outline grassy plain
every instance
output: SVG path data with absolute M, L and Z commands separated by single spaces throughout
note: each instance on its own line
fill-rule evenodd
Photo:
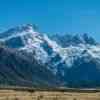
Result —
M 68 91 L 70 90 L 63 91 L 57 90 L 53 91 L 55 90 L 35 90 L 19 89 L 0 89 L 0 100 L 100 100 L 100 92 L 98 91 L 96 91 L 94 90 L 95 91 L 89 90 L 90 91 L 78 90 L 79 91 L 75 90 L 74 91 L 72 90 Z

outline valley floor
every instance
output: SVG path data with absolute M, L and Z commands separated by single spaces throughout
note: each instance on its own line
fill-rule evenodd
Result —
M 0 92 L 0 100 L 100 100 L 100 92 L 90 92 L 86 93 L 81 91 L 82 92 L 69 92 L 67 91 L 68 92 L 64 91 L 37 91 L 39 90 L 35 91 L 37 90 L 33 91 L 28 91 L 24 90 L 26 91 L 19 90 L 1 89 Z

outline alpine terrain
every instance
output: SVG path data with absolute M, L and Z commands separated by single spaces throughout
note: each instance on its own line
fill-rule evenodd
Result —
M 45 86 L 52 87 L 60 87 L 58 86 L 65 87 L 75 87 L 73 88 L 80 87 L 89 87 L 87 88 L 94 87 L 100 87 L 100 44 L 93 38 L 87 34 L 79 35 L 80 34 L 72 35 L 68 34 L 62 35 L 58 35 L 47 36 L 47 34 L 41 33 L 39 33 L 36 29 L 35 25 L 27 24 L 25 25 L 21 25 L 14 28 L 12 28 L 2 33 L 0 33 L 0 84 L 3 85 L 8 85 L 29 86 L 40 86 L 47 87 Z

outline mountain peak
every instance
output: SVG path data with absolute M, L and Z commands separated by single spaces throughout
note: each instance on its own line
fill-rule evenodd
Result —
M 6 31 L 2 33 L 0 33 L 0 39 L 6 38 L 13 35 L 15 36 L 16 35 L 26 33 L 38 33 L 36 32 L 37 30 L 37 25 L 33 24 L 24 24 L 22 25 L 21 25 L 11 28 Z
M 32 24 L 23 24 L 25 25 L 21 25 L 18 27 L 24 31 L 31 31 L 29 30 L 33 31 L 34 29 Z
M 91 37 L 88 33 L 85 33 L 81 34 L 69 34 L 59 35 L 59 34 L 52 36 L 53 40 L 55 40 L 59 43 L 57 44 L 60 44 L 64 47 L 68 46 L 73 45 L 85 44 L 86 46 L 86 44 L 91 45 L 97 45 L 98 44 L 92 36 Z
M 28 32 L 33 32 L 37 30 L 37 26 L 34 24 L 22 24 L 24 25 L 20 25 L 13 28 L 11 28 L 5 32 L 3 33 L 15 33 Z
M 38 27 L 37 29 L 37 25 L 33 24 L 24 24 L 17 27 L 23 31 L 37 31 Z
M 36 25 L 30 24 L 22 24 L 24 25 L 19 25 L 19 26 L 12 28 L 6 32 L 8 32 L 11 31 L 9 32 L 16 33 L 27 32 L 31 32 L 36 31 Z

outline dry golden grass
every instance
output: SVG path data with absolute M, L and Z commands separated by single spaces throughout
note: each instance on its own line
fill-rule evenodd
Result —
M 11 90 L 0 90 L 0 100 L 100 100 L 100 92 L 94 93 L 84 93 L 80 92 L 82 93 L 76 92 L 68 92 L 54 91 L 32 91 L 34 92 L 30 91 L 32 92 L 27 91 L 23 91 L 19 90 L 21 91 Z

